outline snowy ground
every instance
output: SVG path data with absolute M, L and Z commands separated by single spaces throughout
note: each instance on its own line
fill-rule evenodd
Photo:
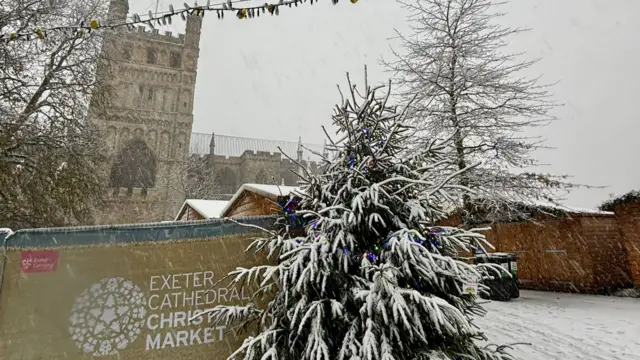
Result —
M 640 299 L 565 294 L 528 291 L 521 291 L 521 298 L 506 303 L 494 302 L 484 305 L 488 312 L 485 318 L 476 320 L 493 343 L 503 343 L 526 342 L 532 345 L 519 346 L 511 353 L 521 360 L 640 360 Z

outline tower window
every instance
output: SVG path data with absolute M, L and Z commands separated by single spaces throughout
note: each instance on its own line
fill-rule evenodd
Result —
M 151 47 L 147 48 L 147 63 L 150 64 L 156 64 L 157 62 L 157 50 L 154 48 Z
M 125 60 L 130 61 L 132 58 L 133 48 L 132 44 L 127 43 L 126 45 L 125 43 L 122 49 L 122 58 Z
M 181 64 L 182 54 L 178 52 L 173 51 L 170 55 L 170 66 L 173 68 L 180 68 L 181 66 Z

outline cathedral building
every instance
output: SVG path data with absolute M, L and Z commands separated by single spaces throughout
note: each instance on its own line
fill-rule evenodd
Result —
M 291 170 L 296 170 L 297 164 L 279 153 L 278 146 L 291 158 L 314 168 L 307 150 L 300 144 L 208 135 L 208 149 L 198 149 L 198 142 L 192 142 L 193 108 L 202 21 L 201 17 L 187 16 L 185 34 L 173 34 L 142 26 L 132 29 L 122 28 L 105 35 L 101 62 L 98 68 L 97 79 L 108 101 L 91 100 L 90 120 L 102 133 L 110 160 L 105 166 L 109 187 L 106 206 L 98 212 L 96 218 L 100 224 L 152 222 L 171 219 L 185 198 L 193 196 L 226 199 L 245 182 L 295 184 L 296 179 Z M 124 22 L 129 12 L 128 0 L 110 0 L 109 22 Z M 215 194 L 193 190 L 193 181 L 198 185 L 212 182 Z M 201 139 L 203 134 L 194 134 Z
M 166 218 L 171 215 L 173 202 L 180 202 L 179 194 L 172 190 L 167 181 L 178 169 L 179 165 L 188 154 L 190 137 L 193 121 L 193 105 L 202 17 L 188 16 L 185 34 L 162 33 L 140 26 L 133 31 L 122 27 L 104 37 L 102 61 L 98 69 L 98 83 L 108 94 L 108 103 L 91 102 L 90 119 L 101 131 L 111 160 L 106 171 L 109 175 L 109 202 L 103 213 L 97 217 L 103 223 L 148 221 Z M 129 12 L 128 0 L 110 0 L 109 22 L 124 22 Z
M 193 133 L 190 151 L 192 157 L 198 157 L 207 162 L 207 168 L 213 172 L 217 194 L 216 199 L 224 200 L 229 199 L 243 184 L 248 183 L 294 186 L 298 184 L 299 177 L 295 174 L 304 174 L 305 170 L 313 173 L 317 172 L 321 159 L 328 156 L 325 145 L 303 144 L 300 137 L 297 142 L 278 141 L 230 136 L 212 134 L 212 135 Z M 201 145 L 209 143 L 208 151 Z

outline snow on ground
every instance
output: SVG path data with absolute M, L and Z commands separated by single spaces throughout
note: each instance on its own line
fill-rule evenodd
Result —
M 511 352 L 518 360 L 640 360 L 640 299 L 527 291 L 521 291 L 521 297 L 510 302 L 492 302 L 483 306 L 488 310 L 488 314 L 483 318 L 476 320 L 489 338 L 491 343 L 503 344 L 510 343 L 529 343 L 532 345 L 519 345 Z

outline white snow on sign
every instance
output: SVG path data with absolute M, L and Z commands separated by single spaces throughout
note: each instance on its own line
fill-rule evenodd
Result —
M 492 302 L 483 306 L 490 312 L 483 318 L 477 318 L 476 322 L 487 335 L 491 343 L 503 344 L 516 343 L 530 343 L 531 345 L 519 345 L 511 352 L 519 360 L 640 360 L 640 322 L 637 318 L 640 314 L 640 299 L 527 291 L 521 291 L 521 297 L 508 302 Z

